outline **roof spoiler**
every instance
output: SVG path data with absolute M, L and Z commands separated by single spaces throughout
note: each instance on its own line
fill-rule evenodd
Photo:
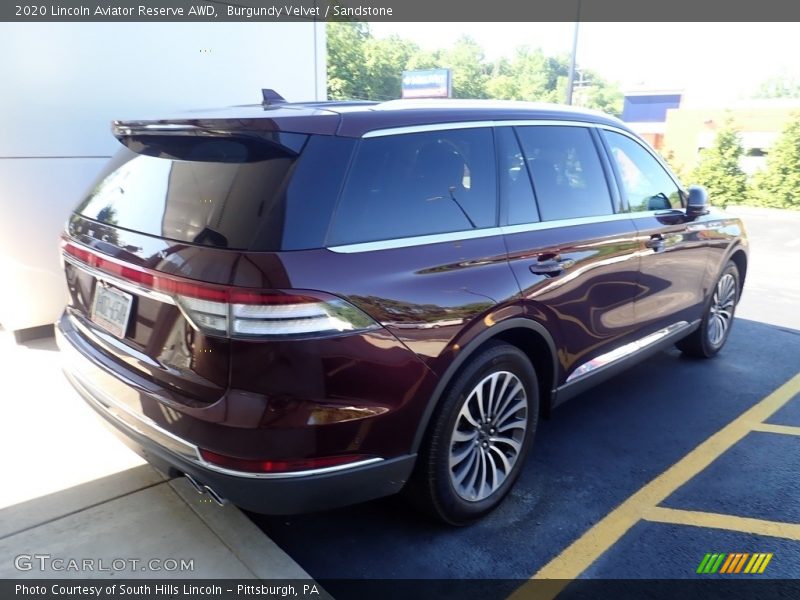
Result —
M 262 106 L 268 106 L 278 104 L 283 104 L 287 101 L 279 94 L 275 90 L 262 88 Z
M 231 128 L 231 119 L 168 122 L 164 121 L 112 121 L 112 133 L 120 143 L 137 153 L 151 156 L 184 160 L 204 160 L 222 162 L 244 162 L 278 156 L 296 157 L 300 152 L 309 135 L 283 132 L 265 127 L 261 129 L 247 128 L 243 129 Z M 244 149 L 248 158 L 244 159 L 242 153 Z

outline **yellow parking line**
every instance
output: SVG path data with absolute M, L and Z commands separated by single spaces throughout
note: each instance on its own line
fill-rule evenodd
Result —
M 780 434 L 800 436 L 800 427 L 763 423 L 758 423 L 753 425 L 753 430 L 763 432 L 776 433 Z
M 553 598 L 571 580 L 577 577 L 639 521 L 644 511 L 659 504 L 678 488 L 703 470 L 712 462 L 751 431 L 752 425 L 765 420 L 800 392 L 800 372 L 719 431 L 700 444 L 683 458 L 636 492 L 538 571 L 531 579 L 553 579 L 562 580 L 554 588 Z M 510 596 L 515 599 L 527 598 L 533 590 L 524 584 Z M 541 597 L 541 588 L 536 587 L 537 598 Z
M 783 538 L 800 541 L 800 524 L 764 520 L 723 514 L 658 507 L 652 507 L 643 511 L 642 518 L 646 521 L 719 529 Z

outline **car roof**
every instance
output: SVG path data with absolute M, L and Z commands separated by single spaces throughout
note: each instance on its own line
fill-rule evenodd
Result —
M 133 129 L 180 125 L 209 130 L 240 131 L 275 131 L 360 137 L 371 131 L 425 125 L 468 122 L 534 120 L 576 121 L 610 125 L 630 131 L 624 123 L 615 117 L 597 111 L 556 104 L 495 100 L 426 99 L 404 99 L 381 102 L 361 101 L 324 101 L 244 105 L 185 112 L 171 119 L 115 121 L 114 127 L 125 126 Z

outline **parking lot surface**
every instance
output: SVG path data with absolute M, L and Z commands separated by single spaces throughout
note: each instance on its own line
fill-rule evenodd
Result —
M 800 459 L 800 254 L 800 214 L 742 208 L 753 246 L 745 293 L 728 345 L 718 357 L 707 362 L 685 358 L 676 350 L 665 351 L 567 403 L 540 425 L 533 450 L 517 485 L 501 508 L 473 526 L 457 529 L 443 527 L 416 513 L 399 496 L 323 513 L 288 517 L 249 516 L 315 578 L 421 578 L 510 580 L 488 596 L 503 597 L 529 578 L 676 578 L 725 577 L 696 572 L 706 553 L 773 553 L 763 574 L 731 576 L 793 578 L 800 572 L 800 486 L 796 485 Z

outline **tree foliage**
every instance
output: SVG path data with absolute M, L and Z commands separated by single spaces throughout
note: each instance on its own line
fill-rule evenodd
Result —
M 482 47 L 473 39 L 467 36 L 461 37 L 449 48 L 432 51 L 423 50 L 415 43 L 396 36 L 377 38 L 371 35 L 368 24 L 353 22 L 329 22 L 327 26 L 328 68 L 328 96 L 332 99 L 350 99 L 354 98 L 382 100 L 400 97 L 402 71 L 407 70 L 435 68 L 451 68 L 453 76 L 453 96 L 457 98 L 487 98 L 553 102 L 564 102 L 570 59 L 566 56 L 546 56 L 541 49 L 519 47 L 513 56 L 492 62 L 488 60 Z M 577 97 L 582 105 L 619 115 L 622 107 L 622 95 L 618 88 L 608 83 L 595 73 L 584 70 L 583 75 L 588 84 Z
M 779 76 L 773 77 L 766 80 L 761 83 L 755 94 L 755 98 L 800 98 L 800 78 L 784 74 Z
M 740 165 L 740 160 L 744 152 L 741 139 L 730 118 L 720 128 L 711 147 L 705 149 L 701 152 L 700 161 L 690 176 L 690 180 L 707 188 L 711 202 L 724 207 L 730 204 L 741 204 L 747 200 L 747 177 Z
M 756 205 L 781 208 L 800 208 L 800 112 L 792 117 L 779 138 L 772 147 L 767 157 L 767 168 L 757 173 L 754 178 L 750 196 Z

